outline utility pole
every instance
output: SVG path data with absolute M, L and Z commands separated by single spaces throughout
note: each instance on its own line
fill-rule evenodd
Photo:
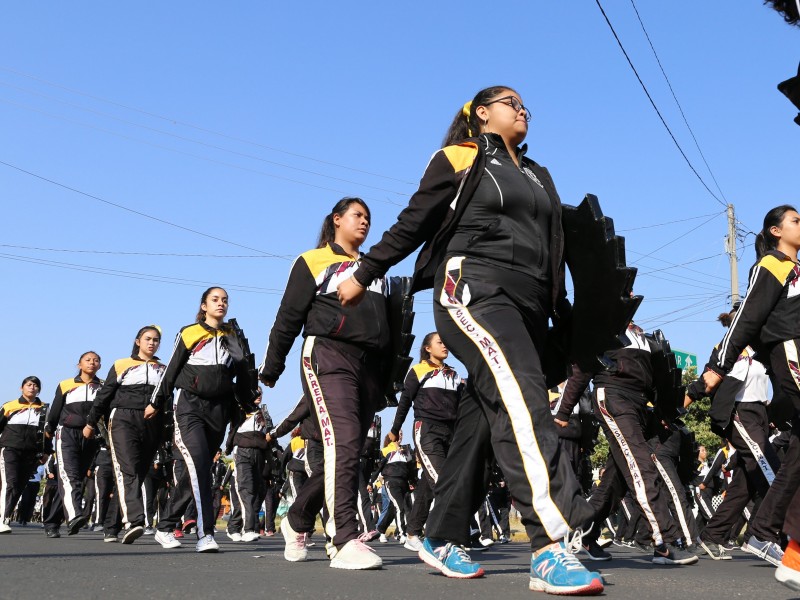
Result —
M 728 234 L 726 238 L 726 252 L 729 256 L 731 283 L 731 306 L 736 305 L 740 299 L 738 288 L 738 273 L 736 249 L 736 232 L 734 210 L 733 204 L 727 205 L 728 229 Z

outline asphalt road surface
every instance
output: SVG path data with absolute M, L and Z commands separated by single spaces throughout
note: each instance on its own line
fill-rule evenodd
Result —
M 525 544 L 513 543 L 471 555 L 482 563 L 488 575 L 479 580 L 453 580 L 437 574 L 397 543 L 373 544 L 383 559 L 385 567 L 381 571 L 351 572 L 330 569 L 321 543 L 310 550 L 308 563 L 288 563 L 282 557 L 283 543 L 281 534 L 252 543 L 230 543 L 222 532 L 217 536 L 222 551 L 217 554 L 195 554 L 194 541 L 187 537 L 183 548 L 165 551 L 148 535 L 129 545 L 102 543 L 102 533 L 82 532 L 74 536 L 48 540 L 40 527 L 15 528 L 12 534 L 0 536 L 0 600 L 43 599 L 47 598 L 137 600 L 152 598 L 244 600 L 251 599 L 380 599 L 512 600 L 518 598 L 546 598 L 544 594 L 527 591 L 529 552 Z M 683 567 L 653 566 L 648 555 L 629 549 L 612 548 L 613 560 L 605 563 L 585 563 L 601 569 L 606 581 L 605 597 L 634 600 L 664 599 L 687 600 L 744 599 L 779 600 L 799 597 L 774 580 L 774 567 L 743 552 L 734 550 L 732 561 L 714 561 L 706 557 L 694 565 Z

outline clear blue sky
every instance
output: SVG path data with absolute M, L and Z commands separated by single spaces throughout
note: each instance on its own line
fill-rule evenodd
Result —
M 103 376 L 115 359 L 126 355 L 138 327 L 155 321 L 165 329 L 164 361 L 177 329 L 193 320 L 201 290 L 216 282 L 230 291 L 231 313 L 242 324 L 260 361 L 293 257 L 314 245 L 322 217 L 342 195 L 365 197 L 373 212 L 372 243 L 390 225 L 406 201 L 456 110 L 480 88 L 498 84 L 514 86 L 534 113 L 528 137 L 529 155 L 550 169 L 564 203 L 575 204 L 592 192 L 626 238 L 629 262 L 640 268 L 635 291 L 646 296 L 636 318 L 646 329 L 662 327 L 674 347 L 706 355 L 723 331 L 713 318 L 729 305 L 729 267 L 722 245 L 727 226 L 722 207 L 694 176 L 655 114 L 593 0 L 575 2 L 237 3 L 18 3 L 4 7 L 0 33 L 0 160 L 102 200 L 94 199 L 0 164 L 0 198 L 4 219 L 0 264 L 8 326 L 0 376 L 6 400 L 16 396 L 22 377 L 35 373 L 44 381 L 43 400 L 50 401 L 59 380 L 74 375 L 78 355 L 91 348 L 103 355 Z M 798 127 L 791 122 L 795 111 L 775 86 L 795 73 L 800 55 L 800 34 L 758 0 L 718 3 L 637 1 L 637 8 L 712 173 L 712 178 L 670 94 L 630 2 L 605 0 L 607 13 L 668 124 L 701 177 L 722 202 L 734 203 L 742 232 L 759 230 L 764 213 L 775 204 L 797 202 Z M 266 398 L 275 419 L 284 417 L 301 393 L 295 351 L 284 376 Z M 433 328 L 429 291 L 417 296 L 417 339 Z M 754 258 L 751 234 L 740 243 L 740 287 Z M 116 208 L 105 201 L 221 239 L 212 239 Z M 393 272 L 410 274 L 410 259 Z

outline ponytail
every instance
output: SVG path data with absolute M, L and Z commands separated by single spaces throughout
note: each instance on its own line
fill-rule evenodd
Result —
M 472 137 L 476 137 L 481 131 L 483 124 L 478 118 L 475 112 L 476 107 L 483 105 L 496 96 L 505 92 L 514 92 L 513 89 L 507 86 L 492 86 L 479 91 L 471 101 L 466 103 L 456 114 L 452 122 L 445 135 L 442 145 L 444 147 L 456 144 Z
M 321 228 L 317 245 L 317 248 L 323 248 L 330 243 L 334 242 L 336 231 L 334 221 L 334 215 L 343 216 L 352 204 L 356 203 L 361 205 L 365 210 L 368 222 L 371 222 L 371 214 L 369 209 L 365 202 L 361 199 L 356 197 L 345 197 L 338 201 L 331 211 L 324 219 Z
M 770 231 L 772 227 L 780 227 L 784 219 L 785 214 L 790 211 L 796 211 L 794 207 L 790 205 L 780 205 L 770 210 L 764 218 L 762 230 L 756 236 L 755 245 L 757 261 L 759 260 L 768 252 L 777 249 L 777 239 Z
M 420 349 L 420 361 L 425 361 L 430 359 L 430 353 L 425 348 L 430 345 L 433 338 L 438 333 L 435 331 L 429 333 L 423 338 Z

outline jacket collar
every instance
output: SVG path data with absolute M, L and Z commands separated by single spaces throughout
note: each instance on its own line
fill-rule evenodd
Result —
M 335 254 L 352 258 L 346 251 L 344 251 L 342 247 L 334 242 L 329 242 L 328 244 L 331 249 Z M 363 255 L 360 251 L 359 254 L 356 258 L 358 261 Z
M 38 405 L 42 405 L 42 402 L 39 397 L 35 397 L 33 401 L 29 402 L 25 397 L 21 395 L 18 399 L 18 402 L 22 404 Z
M 479 136 L 479 139 L 483 140 L 484 144 L 492 148 L 497 148 L 501 150 L 507 151 L 507 148 L 502 136 L 496 133 L 484 133 Z M 516 148 L 516 152 L 517 158 L 521 160 L 526 155 L 528 148 L 528 144 L 524 144 Z
M 80 375 L 78 375 L 74 377 L 73 381 L 77 383 L 85 384 L 81 378 L 80 379 Z M 101 380 L 96 376 L 94 376 L 92 382 L 90 383 L 101 383 Z

